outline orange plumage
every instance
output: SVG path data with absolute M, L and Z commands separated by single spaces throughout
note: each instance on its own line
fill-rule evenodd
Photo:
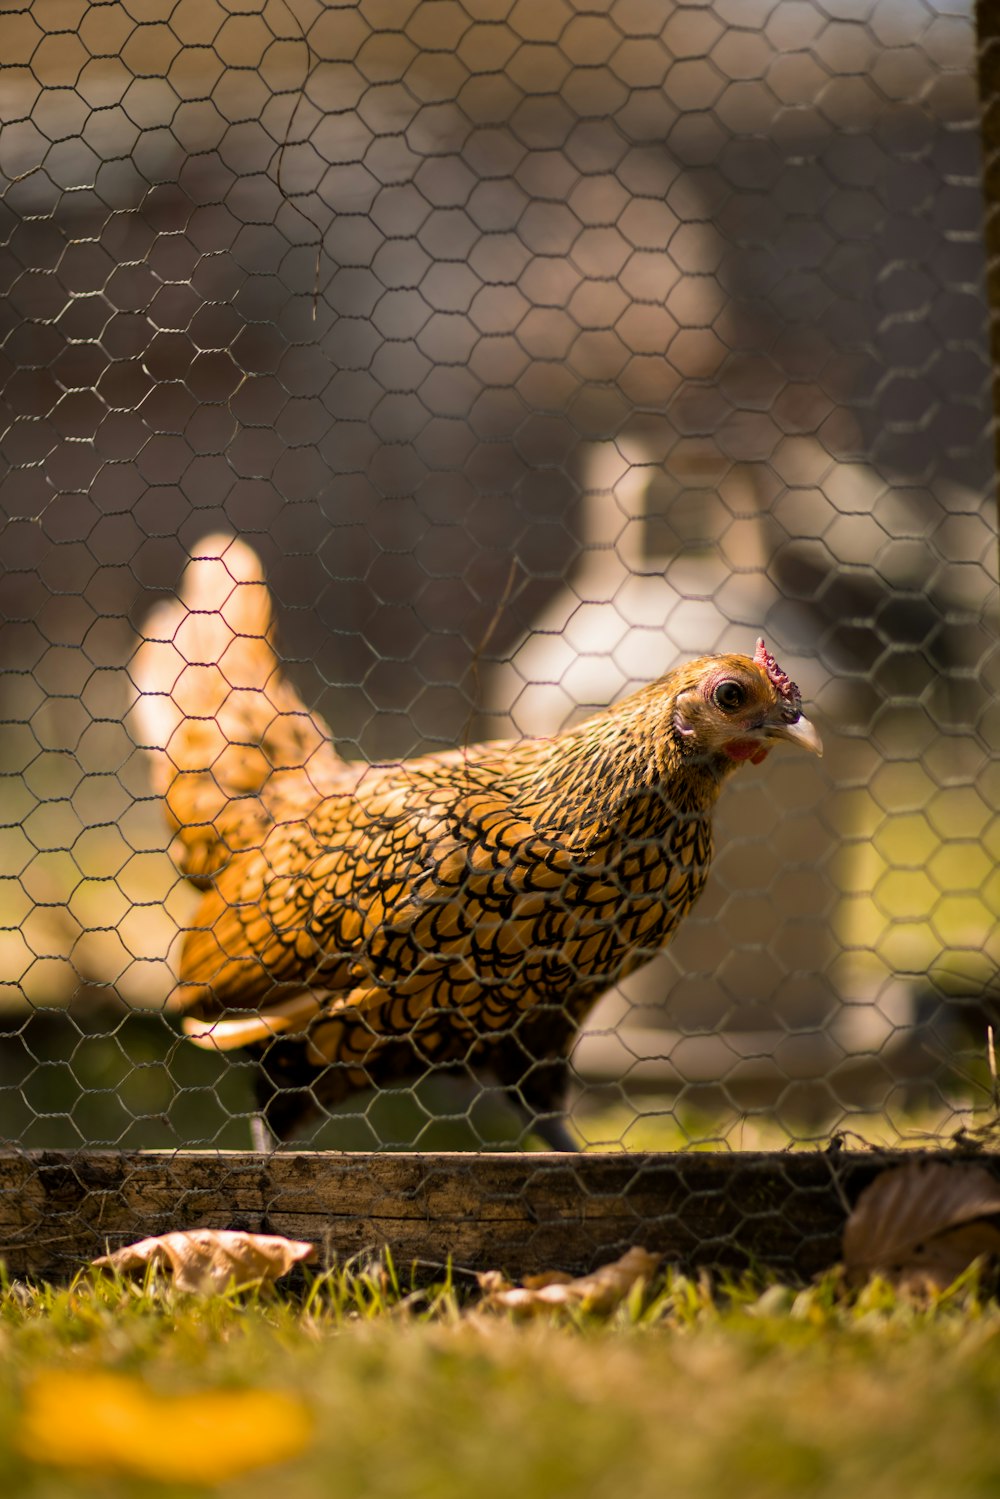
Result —
M 553 739 L 487 743 L 391 765 L 361 766 L 338 757 L 327 727 L 304 707 L 282 672 L 272 644 L 271 604 L 259 561 L 247 545 L 219 535 L 205 539 L 185 574 L 180 598 L 160 606 L 150 618 L 132 665 L 141 738 L 153 755 L 156 782 L 176 831 L 180 869 L 206 892 L 184 943 L 177 994 L 186 1033 L 201 1045 L 261 1049 L 260 1106 L 273 1131 L 284 1138 L 318 1105 L 333 1105 L 359 1089 L 413 1077 L 432 1065 L 492 1071 L 550 1144 L 570 1144 L 559 1117 L 566 1057 L 585 1014 L 606 989 L 666 944 L 704 886 L 711 858 L 711 811 L 725 779 L 744 758 L 758 763 L 778 741 L 820 752 L 819 738 L 802 714 L 798 691 L 759 642 L 756 656 L 702 657 Z

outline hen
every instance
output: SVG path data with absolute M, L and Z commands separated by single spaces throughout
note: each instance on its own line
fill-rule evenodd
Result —
M 241 541 L 214 535 L 203 540 L 184 575 L 180 596 L 153 611 L 132 663 L 139 739 L 153 754 L 155 781 L 176 831 L 175 855 L 185 875 L 206 893 L 184 940 L 176 998 L 186 1034 L 199 1045 L 226 1050 L 250 1045 L 259 1052 L 257 1145 L 288 1137 L 312 1114 L 362 1089 L 413 1079 L 431 1066 L 493 1074 L 540 1137 L 556 1149 L 573 1148 L 561 1114 L 569 1051 L 584 1015 L 606 989 L 666 944 L 706 883 L 711 855 L 711 811 L 727 776 L 744 760 L 759 764 L 782 741 L 821 754 L 819 735 L 802 713 L 799 691 L 759 640 L 755 656 L 723 655 L 697 659 L 555 738 L 485 743 L 389 765 L 356 765 L 339 758 L 326 725 L 304 707 L 282 672 L 272 644 L 272 609 L 259 558 Z

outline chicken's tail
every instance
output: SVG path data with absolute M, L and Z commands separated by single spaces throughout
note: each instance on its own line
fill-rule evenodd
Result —
M 146 621 L 128 671 L 139 694 L 132 711 L 135 739 L 152 754 L 155 788 L 165 799 L 169 818 L 178 830 L 177 860 L 189 878 L 200 884 L 216 871 L 231 851 L 259 843 L 264 830 L 287 806 L 309 809 L 348 767 L 335 753 L 326 724 L 307 710 L 283 672 L 272 643 L 272 604 L 259 557 L 246 543 L 221 533 L 198 542 L 183 575 L 178 597 L 157 605 Z

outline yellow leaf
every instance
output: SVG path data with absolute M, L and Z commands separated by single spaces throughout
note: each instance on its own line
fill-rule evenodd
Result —
M 115 1373 L 49 1370 L 36 1376 L 26 1387 L 17 1444 L 24 1455 L 38 1462 L 147 1477 L 155 1480 L 214 1484 L 249 1470 L 290 1460 L 302 1452 L 312 1435 L 312 1419 L 303 1402 L 283 1392 L 264 1390 L 220 1390 L 174 1395 L 156 1393 L 140 1380 Z

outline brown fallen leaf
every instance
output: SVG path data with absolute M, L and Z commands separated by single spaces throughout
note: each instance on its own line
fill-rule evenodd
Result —
M 24 1455 L 37 1462 L 104 1473 L 137 1475 L 162 1482 L 216 1484 L 245 1472 L 295 1458 L 310 1443 L 313 1419 L 303 1401 L 277 1390 L 209 1390 L 194 1394 L 160 1394 L 132 1375 L 92 1370 L 46 1370 L 35 1376 L 25 1387 L 23 1407 L 15 1429 L 15 1444 Z
M 984 1167 L 968 1164 L 917 1160 L 881 1173 L 861 1194 L 843 1229 L 843 1256 L 849 1280 L 856 1284 L 877 1273 L 904 1290 L 944 1290 L 979 1257 L 1000 1256 L 1000 1226 L 992 1219 L 1000 1213 L 1000 1184 Z
M 608 1314 L 627 1298 L 637 1283 L 650 1280 L 658 1265 L 661 1257 L 634 1246 L 618 1260 L 582 1277 L 574 1278 L 562 1272 L 551 1271 L 525 1278 L 522 1286 L 514 1286 L 498 1272 L 492 1271 L 479 1276 L 479 1282 L 484 1294 L 483 1307 L 492 1310 L 506 1310 L 522 1315 L 533 1315 L 554 1309 L 578 1309 L 586 1312 Z
M 145 1239 L 94 1259 L 92 1265 L 126 1272 L 143 1269 L 150 1264 L 168 1266 L 178 1290 L 209 1294 L 224 1290 L 232 1284 L 239 1288 L 272 1282 L 289 1271 L 293 1265 L 313 1260 L 316 1252 L 312 1244 L 277 1236 L 208 1228 L 174 1232 Z

